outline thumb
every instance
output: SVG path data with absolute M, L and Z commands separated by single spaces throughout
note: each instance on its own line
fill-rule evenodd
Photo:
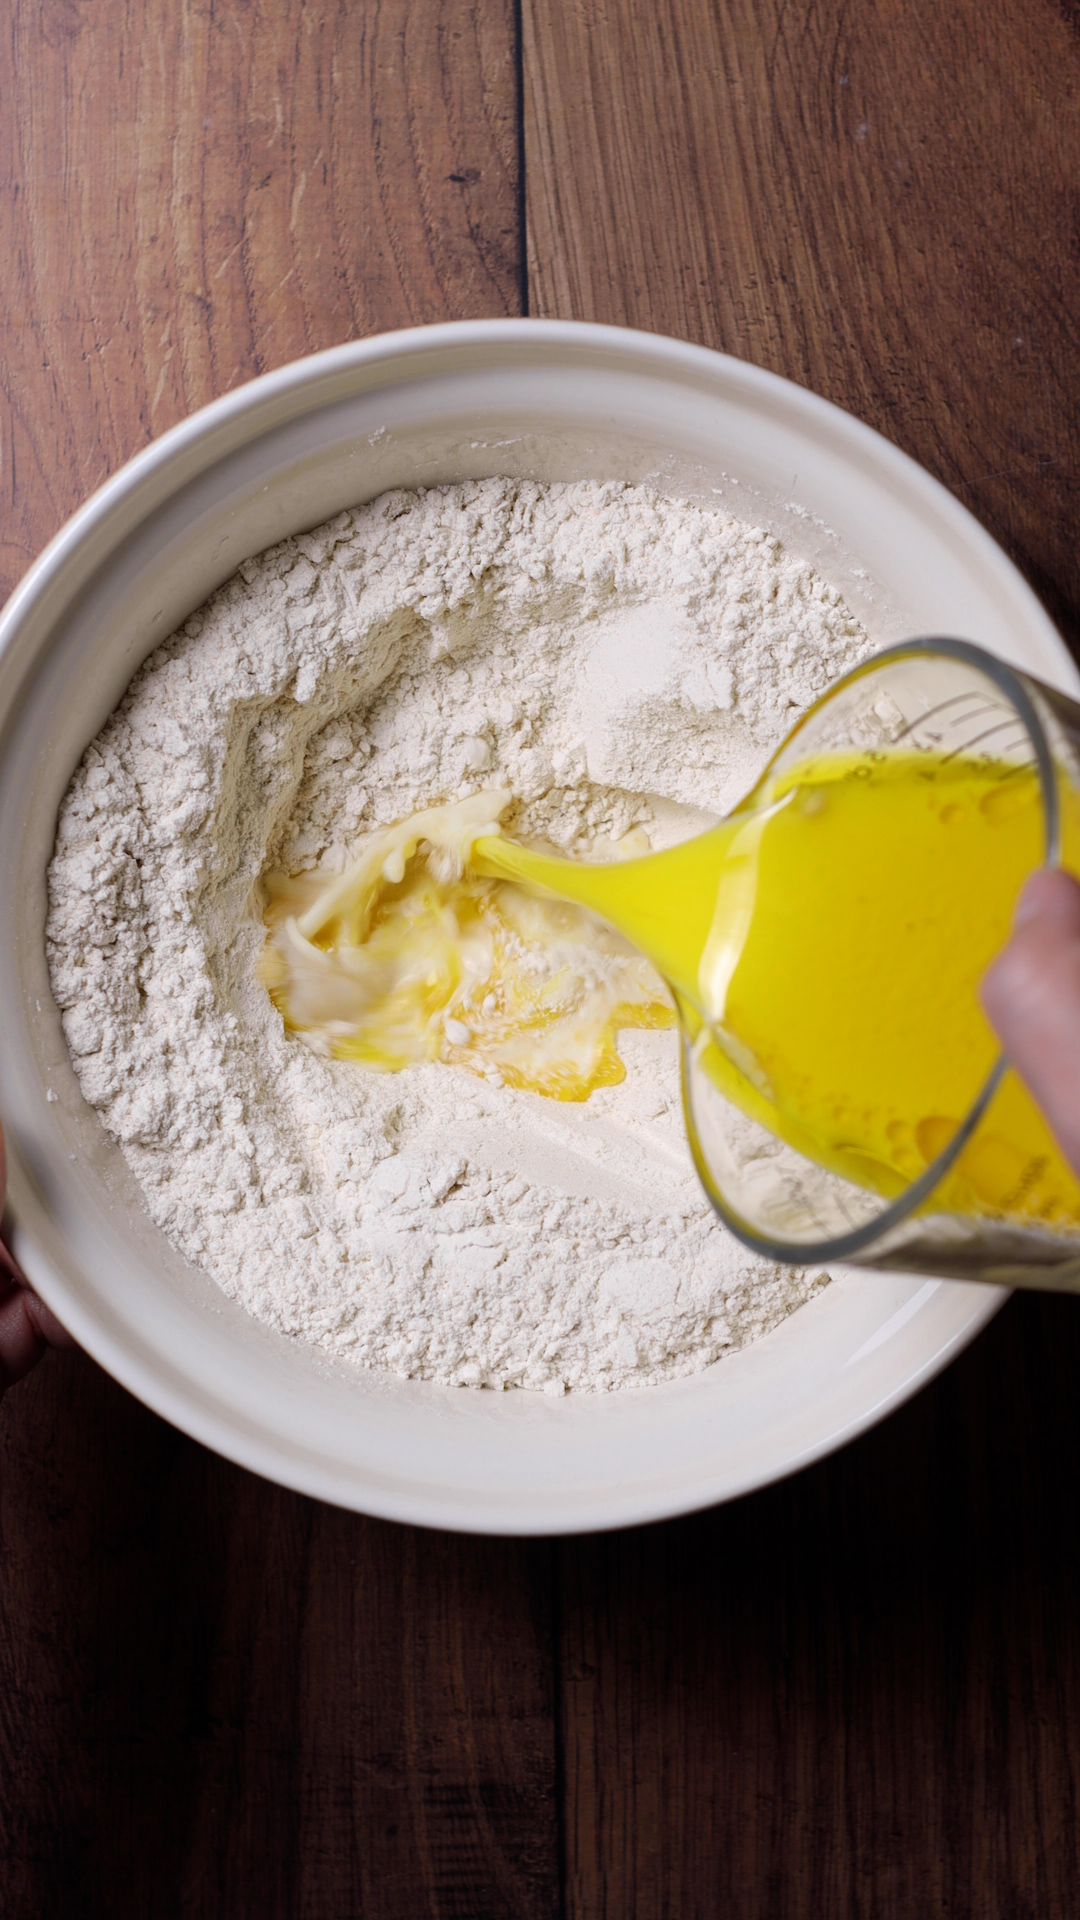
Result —
M 1018 903 L 1011 940 L 984 977 L 981 1000 L 1006 1053 L 1044 1113 L 1071 1167 L 1080 1173 L 1080 887 L 1070 874 L 1054 869 L 1043 869 L 1029 878 Z

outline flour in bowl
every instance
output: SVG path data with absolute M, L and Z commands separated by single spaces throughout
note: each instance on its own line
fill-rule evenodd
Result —
M 619 1036 L 627 1077 L 575 1107 L 495 1084 L 433 1061 L 385 1075 L 322 1057 L 285 1029 L 255 971 L 264 939 L 258 881 L 270 869 L 343 868 L 362 833 L 425 807 L 498 784 L 516 796 L 508 827 L 578 853 L 642 827 L 657 848 L 700 828 L 740 797 L 806 704 L 869 651 L 869 640 L 835 591 L 761 530 L 637 486 L 489 481 L 382 497 L 248 561 L 144 666 L 79 766 L 62 807 L 50 876 L 49 950 L 53 984 L 82 1091 L 121 1145 L 155 1219 L 176 1247 L 265 1323 L 374 1367 L 455 1384 L 563 1389 L 636 1386 L 701 1368 L 773 1327 L 825 1283 L 825 1276 L 776 1268 L 750 1255 L 716 1223 L 697 1184 L 682 1131 L 675 1035 L 637 1030 Z

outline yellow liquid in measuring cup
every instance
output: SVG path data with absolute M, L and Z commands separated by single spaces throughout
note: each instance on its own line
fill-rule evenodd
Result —
M 980 978 L 1007 940 L 1019 888 L 1042 859 L 1042 815 L 1037 776 L 1026 768 L 911 753 L 883 757 L 823 756 L 768 778 L 738 811 L 710 832 L 666 852 L 598 865 L 563 860 L 484 830 L 483 810 L 508 796 L 479 796 L 459 844 L 465 861 L 424 855 L 424 819 L 437 839 L 453 807 L 405 823 L 381 867 L 383 841 L 348 876 L 275 883 L 264 977 L 285 1018 L 331 1052 L 389 1069 L 417 1058 L 449 1060 L 518 1086 L 575 1100 L 622 1075 L 614 1039 L 620 1026 L 668 1024 L 673 1016 L 643 953 L 674 988 L 709 1075 L 739 1107 L 820 1164 L 886 1196 L 901 1192 L 946 1146 L 993 1066 L 999 1047 L 977 999 Z M 937 1209 L 1080 1226 L 1080 1186 L 1023 1086 L 1011 1072 L 933 1202 Z M 1080 811 L 1063 789 L 1065 861 L 1080 870 Z
M 813 1160 L 886 1197 L 898 1195 L 949 1144 L 1001 1051 L 979 1001 L 980 980 L 1009 937 L 1016 900 L 1025 879 L 1042 861 L 1043 817 L 1037 777 L 1031 770 L 911 754 L 872 764 L 839 756 L 793 769 L 771 791 L 774 810 L 729 821 L 714 918 L 699 963 L 699 997 L 716 1022 L 717 1042 L 706 1046 L 702 1063 L 730 1098 Z M 981 1124 L 934 1196 L 932 1209 L 1057 1225 L 1080 1225 L 1080 1186 L 1021 1080 L 1008 1072 Z M 1075 801 L 1062 790 L 1066 857 L 1078 865 L 1080 824 Z

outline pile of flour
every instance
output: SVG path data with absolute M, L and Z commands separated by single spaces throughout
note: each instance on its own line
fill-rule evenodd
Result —
M 401 1374 L 487 1387 L 614 1388 L 695 1371 L 771 1328 L 825 1281 L 752 1258 L 713 1219 L 694 1177 L 681 1126 L 675 1035 L 633 1031 L 620 1037 L 628 1078 L 576 1108 L 495 1086 L 436 1063 L 381 1077 L 316 1055 L 285 1029 L 254 972 L 263 939 L 258 881 L 267 868 L 342 867 L 361 833 L 425 806 L 497 784 L 516 794 L 509 830 L 544 835 L 571 853 L 642 824 L 657 847 L 704 827 L 741 794 L 804 706 L 870 648 L 836 591 L 758 528 L 625 484 L 540 485 L 497 479 L 418 493 L 394 492 L 250 560 L 149 659 L 81 763 L 62 806 L 50 880 L 49 949 L 53 983 L 82 1091 L 122 1146 L 155 1219 L 179 1249 L 271 1327 Z

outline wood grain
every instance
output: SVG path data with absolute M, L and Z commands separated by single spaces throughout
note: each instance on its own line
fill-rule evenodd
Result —
M 427 0 L 420 8 L 402 0 L 272 0 L 205 5 L 204 0 L 20 0 L 6 10 L 1 56 L 7 107 L 0 114 L 0 366 L 0 600 L 73 507 L 141 445 L 211 398 L 268 368 L 356 336 L 421 322 L 520 311 L 524 269 L 519 217 L 517 59 L 512 0 Z
M 955 491 L 1014 556 L 1074 642 L 1080 637 L 1080 275 L 1077 116 L 1080 105 L 1080 11 L 1052 0 L 859 0 L 847 5 L 788 0 L 523 0 L 530 311 L 638 326 L 696 340 L 762 364 L 839 402 L 905 448 Z
M 157 1420 L 78 1355 L 51 1358 L 5 1405 L 0 1420 L 0 1910 L 7 1920 L 104 1920 L 181 1915 L 234 1920 L 350 1920 L 357 1914 L 548 1920 L 557 1902 L 548 1546 L 484 1542 L 372 1522 L 281 1491 L 219 1461 Z
M 808 1473 L 736 1505 L 674 1525 L 564 1545 L 561 1725 L 566 1783 L 567 1914 L 573 1920 L 822 1920 L 910 1920 L 910 1916 L 955 1915 L 976 1920 L 1072 1920 L 1080 1877 L 1080 1530 L 1075 1492 L 1080 1461 L 1075 1385 L 1080 1357 L 1080 1320 L 1067 1301 L 1017 1299 L 952 1371 L 880 1429 Z
M 378 1525 L 284 1493 L 218 1461 L 158 1422 L 79 1356 L 52 1358 L 0 1411 L 0 1908 L 5 1920 L 189 1920 L 352 1920 L 355 1915 L 516 1920 L 551 1914 L 557 1896 L 548 1547 L 487 1544 Z M 262 370 L 360 333 L 438 319 L 519 311 L 522 293 L 517 50 L 511 0 L 339 1 L 337 5 L 141 0 L 23 2 L 5 12 L 0 123 L 0 596 L 85 495 L 151 437 L 197 406 Z

